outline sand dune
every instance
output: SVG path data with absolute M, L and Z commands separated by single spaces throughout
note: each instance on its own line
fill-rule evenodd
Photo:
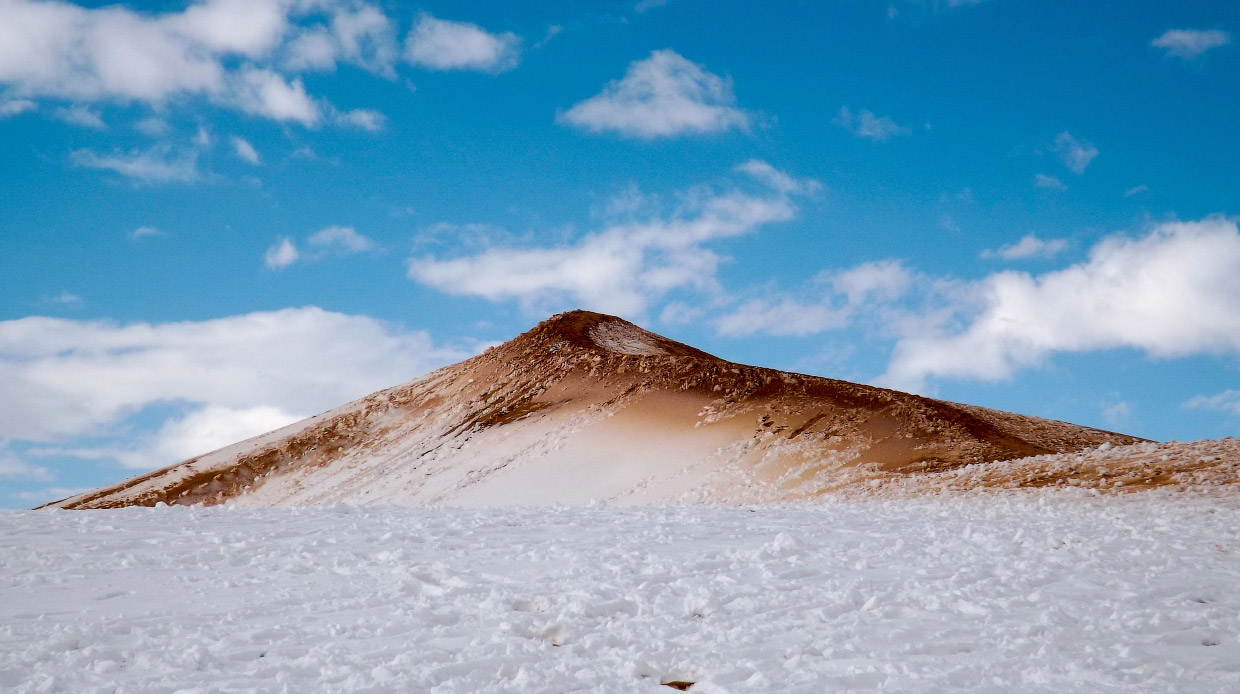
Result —
M 132 505 L 233 503 L 248 506 L 363 504 L 487 506 L 518 504 L 584 504 L 595 500 L 621 504 L 735 504 L 797 501 L 834 493 L 926 492 L 984 487 L 1077 485 L 1118 492 L 1152 485 L 1211 486 L 1236 483 L 1238 461 L 1235 440 L 1170 447 L 1121 434 L 840 381 L 732 363 L 604 314 L 575 311 L 552 317 L 526 333 L 476 357 L 295 424 L 161 470 L 51 504 L 63 508 L 106 508 Z

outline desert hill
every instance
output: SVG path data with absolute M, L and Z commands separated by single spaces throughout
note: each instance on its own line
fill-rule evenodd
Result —
M 1144 455 L 1152 444 L 1130 436 L 1054 421 L 936 400 L 875 387 L 733 363 L 647 331 L 622 319 L 592 312 L 576 311 L 556 315 L 516 338 L 475 357 L 281 429 L 157 471 L 51 504 L 75 509 L 167 504 L 309 505 L 333 503 L 468 506 L 605 502 L 618 503 L 759 503 L 802 500 L 832 492 L 930 484 L 937 479 L 956 486 L 1003 460 L 1002 487 L 1072 483 L 1114 489 L 1115 472 L 1046 463 L 1047 458 L 1092 450 L 1131 451 L 1141 461 L 1140 479 L 1155 483 L 1148 466 L 1162 464 L 1161 479 L 1235 479 L 1234 453 L 1184 467 L 1171 456 Z M 1026 476 L 1018 461 L 1038 461 Z

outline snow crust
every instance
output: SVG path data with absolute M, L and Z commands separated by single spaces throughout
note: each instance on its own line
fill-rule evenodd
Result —
M 657 344 L 652 334 L 634 325 L 620 321 L 608 321 L 599 324 L 590 329 L 589 336 L 594 343 L 605 350 L 620 354 L 643 356 L 658 356 L 667 354 L 667 351 Z
M 1108 497 L 1050 491 L 1039 493 L 836 501 L 808 507 L 429 509 L 335 507 L 311 509 L 170 508 L 0 513 L 0 691 L 33 692 L 670 692 L 660 681 L 693 681 L 692 692 L 1155 692 L 1240 692 L 1240 502 L 1154 492 Z

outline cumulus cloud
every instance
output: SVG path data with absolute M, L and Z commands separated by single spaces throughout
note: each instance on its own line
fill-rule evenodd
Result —
M 241 137 L 233 136 L 231 140 L 235 154 L 241 159 L 252 165 L 257 166 L 261 163 L 260 155 L 249 141 Z
M 737 171 L 757 180 L 762 189 L 758 194 L 737 188 L 687 196 L 687 201 L 669 215 L 634 218 L 616 222 L 572 242 L 547 247 L 497 246 L 457 258 L 415 257 L 409 260 L 409 278 L 451 294 L 479 297 L 494 301 L 516 300 L 527 310 L 534 313 L 566 302 L 630 316 L 640 314 L 653 301 L 676 289 L 715 290 L 719 256 L 704 245 L 712 241 L 750 233 L 763 225 L 793 218 L 795 207 L 791 191 L 812 190 L 816 184 L 793 179 L 753 161 L 739 166 Z
M 1189 60 L 1197 57 L 1212 49 L 1228 45 L 1232 41 L 1229 32 L 1218 30 L 1177 30 L 1169 30 L 1152 41 L 1151 46 L 1162 49 L 1169 56 Z
M 885 141 L 895 136 L 909 136 L 913 130 L 909 127 L 900 125 L 888 117 L 879 117 L 868 110 L 863 110 L 856 114 L 844 106 L 832 122 L 859 137 L 879 141 Z
M 1057 135 L 1052 146 L 1052 150 L 1057 153 L 1064 165 L 1072 172 L 1079 175 L 1083 173 L 1086 168 L 1099 153 L 1098 149 L 1091 143 L 1074 138 L 1069 132 L 1065 131 Z
M 1020 272 L 996 273 L 970 287 L 971 299 L 957 306 L 957 318 L 928 333 L 906 335 L 896 345 L 883 382 L 917 390 L 931 377 L 994 380 L 1008 378 L 1018 369 L 1035 366 L 1056 352 L 1077 352 L 1124 348 L 1140 350 L 1153 357 L 1166 358 L 1202 353 L 1240 353 L 1240 237 L 1235 220 L 1217 217 L 1194 222 L 1163 223 L 1141 238 L 1114 236 L 1095 245 L 1086 262 L 1036 276 Z
M 1013 260 L 1033 258 L 1051 258 L 1069 247 L 1069 242 L 1065 239 L 1042 239 L 1031 233 L 1023 237 L 1016 243 L 1004 245 L 997 249 L 989 249 L 982 251 L 981 256 L 985 258 L 996 258 L 1006 260 Z
M 13 440 L 59 446 L 53 450 L 31 450 L 27 455 L 73 455 L 114 458 L 131 466 L 150 467 L 169 463 L 338 405 L 466 355 L 436 346 L 423 331 L 406 331 L 369 317 L 345 315 L 310 307 L 192 322 L 120 325 L 101 321 L 79 321 L 34 317 L 0 322 L 0 382 L 5 382 L 5 397 L 0 400 L 0 443 Z M 117 425 L 145 407 L 178 404 L 181 410 L 136 446 L 112 440 L 76 450 L 63 446 L 81 436 L 103 437 L 128 428 Z
M 122 153 L 101 154 L 90 150 L 76 150 L 70 156 L 71 162 L 81 167 L 112 171 L 118 174 L 146 183 L 190 183 L 201 179 L 197 164 L 198 152 L 194 150 L 174 150 L 165 143 L 143 150 L 133 150 Z
M 287 80 L 281 75 L 271 70 L 252 68 L 242 71 L 234 81 L 234 87 L 228 99 L 244 112 L 269 118 L 278 121 L 296 121 L 308 127 L 316 125 L 321 117 L 320 107 L 306 92 L 301 79 Z
M 633 62 L 622 79 L 608 83 L 601 93 L 577 104 L 557 116 L 560 122 L 592 132 L 614 132 L 621 135 L 646 139 L 679 135 L 723 132 L 735 128 L 746 130 L 749 126 L 749 116 L 737 107 L 730 80 L 715 75 L 671 50 L 656 50 L 648 58 Z
M 281 237 L 265 252 L 264 259 L 265 266 L 270 269 L 281 269 L 293 264 L 299 259 L 300 253 L 292 240 L 286 237 Z
M 94 8 L 47 0 L 7 0 L 0 4 L 0 83 L 19 104 L 41 99 L 56 99 L 83 105 L 92 103 L 117 104 L 144 103 L 158 108 L 178 98 L 197 97 L 256 116 L 313 127 L 321 120 L 321 104 L 306 93 L 302 81 L 279 70 L 321 69 L 342 60 L 390 76 L 398 53 L 392 24 L 377 6 L 353 0 L 294 2 L 287 0 L 200 0 L 179 11 L 156 13 L 138 12 L 118 5 Z M 327 46 L 316 53 L 308 48 L 321 33 Z
M 406 38 L 405 57 L 408 62 L 418 66 L 434 70 L 466 70 L 497 73 L 515 68 L 520 60 L 520 37 L 510 32 L 491 33 L 475 24 L 438 19 L 428 14 L 422 13 Z
M 328 22 L 301 29 L 285 48 L 284 67 L 293 70 L 334 70 L 339 62 L 349 63 L 388 77 L 395 76 L 394 66 L 399 54 L 395 25 L 380 9 L 370 5 L 350 6 L 338 5 L 332 8 Z

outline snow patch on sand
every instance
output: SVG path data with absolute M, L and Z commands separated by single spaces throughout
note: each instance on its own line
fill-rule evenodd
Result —
M 313 509 L 170 508 L 0 513 L 0 690 L 16 692 L 461 692 L 667 692 L 660 682 L 695 682 L 693 692 L 822 691 L 953 692 L 1236 692 L 1240 683 L 1240 502 L 1160 492 L 1097 498 L 1069 492 L 840 502 L 798 508 L 518 508 L 483 510 L 332 507 Z
M 666 350 L 659 346 L 650 333 L 634 325 L 618 321 L 610 321 L 600 323 L 590 329 L 588 334 L 591 340 L 601 348 L 614 353 L 639 356 L 660 356 L 669 354 Z

